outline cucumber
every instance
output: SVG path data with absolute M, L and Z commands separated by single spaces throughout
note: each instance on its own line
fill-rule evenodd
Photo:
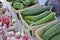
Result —
M 53 26 L 43 34 L 42 39 L 44 40 L 48 40 L 56 34 L 60 32 L 60 22 L 58 23 L 57 24 Z
M 33 0 L 25 0 L 21 2 L 26 6 L 30 5 L 32 1 Z
M 24 19 L 32 21 L 33 20 L 34 21 L 35 20 L 36 21 L 43 18 L 51 13 L 51 11 L 46 11 L 38 15 L 34 16 L 25 16 Z
M 49 40 L 60 40 L 60 34 L 55 35 L 52 39 Z
M 25 10 L 20 13 L 24 16 L 34 15 L 37 15 L 43 12 L 48 11 L 50 10 L 51 6 L 46 6 L 42 7 L 38 6 L 40 7 L 29 9 Z
M 25 20 L 29 25 L 34 21 Z
M 45 17 L 36 22 L 32 23 L 32 27 L 33 26 L 41 24 L 46 23 L 53 20 L 55 18 L 56 14 L 57 13 L 53 12 L 52 13 Z
M 58 22 L 56 22 L 50 25 L 46 28 L 44 29 L 44 33 L 45 32 L 53 26 L 60 22 L 59 20 Z
M 13 5 L 14 8 L 19 9 L 23 9 L 24 7 L 25 6 L 21 3 L 17 2 L 16 1 Z

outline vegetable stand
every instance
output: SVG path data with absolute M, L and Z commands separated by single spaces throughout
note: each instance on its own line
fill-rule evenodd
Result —
M 53 7 L 48 5 L 46 6 L 45 7 L 45 3 L 47 0 L 43 1 L 43 0 L 42 1 L 38 0 L 0 0 L 1 2 L 0 1 L 0 5 L 2 8 L 0 10 L 0 26 L 4 26 L 2 27 L 0 27 L 0 33 L 2 33 L 0 37 L 1 39 L 2 40 L 2 39 L 5 40 L 18 40 L 16 39 L 21 40 L 43 40 L 41 39 L 45 40 L 43 39 L 48 40 L 46 39 L 50 40 L 48 39 L 54 40 L 55 37 L 56 39 L 55 40 L 59 38 L 56 38 L 60 36 L 57 35 L 59 31 L 59 27 L 60 23 L 59 24 L 60 21 L 58 20 L 60 17 L 58 16 L 56 16 L 56 12 L 55 12 L 51 9 L 53 9 Z M 5 29 L 8 27 L 12 27 L 10 30 L 8 29 L 9 30 Z M 43 4 L 40 3 L 45 2 Z M 49 36 L 48 33 L 50 33 L 50 34 Z M 1 6 L 2 4 L 3 6 L 4 7 Z M 57 32 L 54 31 L 55 29 L 56 31 Z M 52 32 L 51 30 L 52 28 Z M 13 27 L 14 26 L 14 29 Z M 13 29 L 15 30 L 12 30 Z M 49 31 L 50 29 L 50 32 Z M 56 36 L 53 36 L 54 35 Z

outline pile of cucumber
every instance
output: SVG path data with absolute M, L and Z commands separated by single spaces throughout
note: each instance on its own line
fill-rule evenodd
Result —
M 53 6 L 46 6 L 40 7 L 40 6 L 36 8 L 28 9 L 26 10 L 21 12 L 21 14 L 26 22 L 31 26 L 35 26 L 46 23 L 55 19 L 56 13 L 51 11 L 52 7 Z
M 12 6 L 17 10 L 25 8 L 33 5 L 37 3 L 35 0 L 14 0 L 14 1 L 10 0 L 11 1 L 12 1 Z M 8 1 L 10 1 L 8 0 L 6 0 Z
M 56 22 L 55 24 L 51 25 L 44 29 L 44 32 L 42 36 L 41 36 L 43 40 L 60 40 L 60 21 Z

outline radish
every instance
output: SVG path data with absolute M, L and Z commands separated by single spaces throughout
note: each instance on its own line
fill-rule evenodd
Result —
M 8 27 L 5 23 L 3 26 L 3 29 L 7 29 Z
M 4 35 L 3 40 L 7 40 L 7 37 L 5 36 Z
M 12 21 L 12 17 L 13 16 L 9 15 L 8 18 L 10 21 L 11 22 Z
M 20 39 L 20 36 L 16 35 L 15 37 L 16 39 Z
M 28 40 L 28 36 L 25 36 L 22 38 Z
M 21 40 L 19 39 L 14 39 L 17 40 Z
M 16 35 L 19 36 L 20 34 L 20 32 L 16 32 Z
M 0 17 L 0 23 L 2 21 Z
M 9 15 L 8 18 L 11 19 L 12 17 L 13 16 Z
M 16 32 L 15 37 L 16 39 L 20 39 L 20 32 Z
M 9 26 L 13 26 L 13 25 L 10 21 Z
M 4 21 L 4 17 L 2 16 L 0 19 L 1 23 L 2 22 Z
M 5 12 L 10 11 L 6 8 L 3 8 L 2 11 L 5 15 Z
M 26 40 L 24 37 L 22 40 Z
M 9 24 L 10 22 L 8 18 L 4 18 L 4 22 L 5 24 Z
M 24 39 L 22 38 L 20 38 L 20 40 Z
M 12 31 L 10 32 L 9 32 L 6 34 L 10 37 L 14 36 L 16 34 Z

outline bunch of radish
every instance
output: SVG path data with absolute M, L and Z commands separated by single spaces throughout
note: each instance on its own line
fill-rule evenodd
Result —
M 16 33 L 12 31 L 4 33 L 6 35 L 3 35 L 2 39 L 5 40 L 28 40 L 29 37 L 28 36 L 27 32 L 22 32 L 24 33 L 20 32 L 16 32 Z M 22 34 L 23 34 L 23 35 L 22 36 Z
M 1 17 L 0 20 L 0 28 L 1 30 L 3 26 L 3 30 L 4 29 L 10 28 L 9 27 L 14 25 L 15 23 L 15 26 L 17 22 L 16 19 L 12 19 L 12 16 L 10 15 L 7 16 L 9 17 Z

